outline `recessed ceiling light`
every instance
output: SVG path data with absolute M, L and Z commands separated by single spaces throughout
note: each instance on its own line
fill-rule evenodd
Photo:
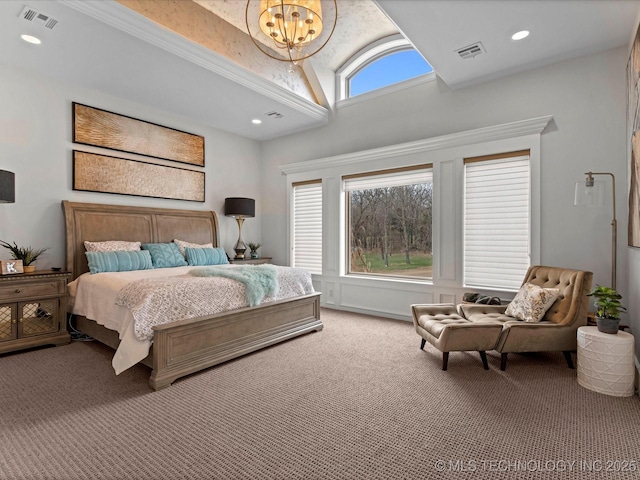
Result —
M 519 31 L 513 34 L 511 38 L 514 40 L 520 40 L 525 38 L 529 36 L 530 32 L 527 30 L 521 30 L 523 31 Z
M 262 123 L 263 122 L 259 119 L 254 119 L 253 118 L 252 123 L 257 125 Z
M 38 38 L 34 36 L 25 34 L 22 34 L 21 37 L 23 40 L 29 43 L 39 45 L 37 44 L 41 44 L 41 40 Z

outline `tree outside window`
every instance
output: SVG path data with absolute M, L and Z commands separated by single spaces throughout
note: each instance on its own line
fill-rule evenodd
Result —
M 388 178 L 384 175 L 345 181 L 345 189 L 348 193 L 349 217 L 349 273 L 426 278 L 432 278 L 432 220 L 433 188 L 430 171 L 421 171 L 419 183 L 415 183 L 416 172 L 412 172 Z M 377 186 L 388 180 L 391 186 Z

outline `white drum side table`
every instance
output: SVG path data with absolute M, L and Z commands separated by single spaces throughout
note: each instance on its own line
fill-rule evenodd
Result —
M 634 395 L 634 338 L 632 334 L 625 332 L 619 332 L 615 334 L 608 334 L 600 332 L 593 326 L 578 327 L 577 336 L 577 380 L 580 385 L 591 390 L 608 395 L 624 397 Z

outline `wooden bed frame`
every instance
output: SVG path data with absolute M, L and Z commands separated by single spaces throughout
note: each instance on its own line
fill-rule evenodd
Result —
M 153 345 L 148 356 L 141 362 L 153 369 L 149 382 L 154 391 L 168 386 L 176 379 L 260 349 L 312 331 L 320 331 L 323 327 L 320 317 L 320 292 L 308 295 L 203 317 L 182 320 L 154 327 Z M 144 243 L 166 243 L 178 239 L 195 243 L 211 243 L 218 246 L 218 226 L 215 212 L 82 203 L 62 201 L 66 223 L 66 267 L 74 279 L 88 270 L 83 241 L 105 241 L 109 240 L 140 241 Z M 114 348 L 119 344 L 118 332 L 108 329 L 82 316 L 74 316 L 77 329 Z

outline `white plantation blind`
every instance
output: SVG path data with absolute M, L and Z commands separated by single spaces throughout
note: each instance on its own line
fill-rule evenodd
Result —
M 466 286 L 489 287 L 511 290 L 518 290 L 530 264 L 530 171 L 528 150 L 465 160 L 464 213 L 464 282 Z
M 365 175 L 343 176 L 345 192 L 381 188 L 386 188 L 402 186 L 432 183 L 432 176 L 431 165 L 424 165 L 416 168 L 382 171 Z
M 292 258 L 294 267 L 304 268 L 315 274 L 322 274 L 322 182 L 316 181 L 293 184 L 293 247 Z

